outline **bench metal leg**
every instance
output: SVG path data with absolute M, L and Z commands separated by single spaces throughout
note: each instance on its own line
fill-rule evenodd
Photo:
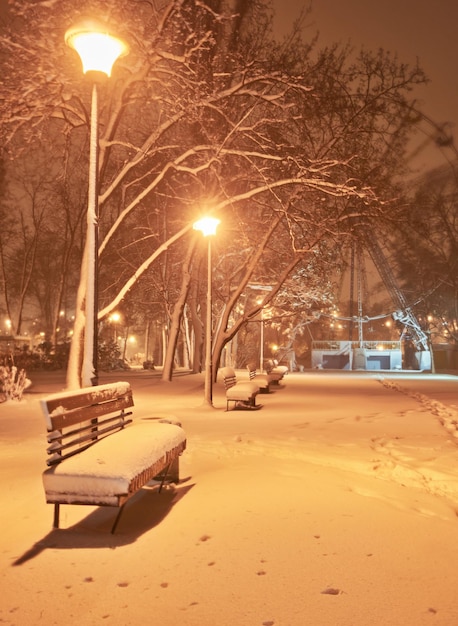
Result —
M 157 476 L 161 478 L 161 481 L 158 492 L 161 492 L 163 486 L 165 482 L 179 482 L 179 457 L 175 457 L 177 458 L 173 458 L 166 468 Z M 124 503 L 119 509 L 111 530 L 111 534 L 114 534 L 118 525 L 120 519 L 126 503 Z
M 168 465 L 155 478 L 161 480 L 160 485 L 158 492 L 160 493 L 165 482 L 170 483 L 179 483 L 179 457 L 177 456 L 176 458 L 172 459 Z
M 119 509 L 116 517 L 114 521 L 113 525 L 111 529 L 111 534 L 114 534 L 116 529 L 122 513 L 124 509 L 125 504 L 123 504 Z
M 169 468 L 168 466 L 166 477 L 169 482 L 178 484 L 179 482 L 179 456 L 176 456 L 170 463 Z
M 163 470 L 162 478 L 161 476 L 161 482 L 158 491 L 158 493 L 161 493 L 162 489 L 163 486 L 166 479 L 170 464 Z
M 55 502 L 54 507 L 54 508 L 53 528 L 58 530 L 59 526 L 60 508 L 60 504 Z

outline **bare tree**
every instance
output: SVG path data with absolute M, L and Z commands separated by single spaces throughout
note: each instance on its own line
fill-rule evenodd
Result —
M 101 86 L 99 175 L 101 297 L 100 320 L 110 314 L 148 272 L 159 270 L 161 262 L 181 246 L 186 251 L 193 221 L 205 208 L 232 223 L 232 245 L 239 249 L 246 230 L 259 223 L 261 229 L 251 237 L 222 311 L 214 354 L 216 363 L 223 347 L 253 313 L 228 323 L 245 285 L 270 269 L 273 299 L 292 272 L 317 246 L 321 238 L 336 238 L 350 223 L 347 199 L 353 198 L 358 212 L 375 219 L 380 213 L 380 203 L 411 123 L 406 93 L 411 86 L 425 79 L 419 69 L 402 66 L 385 55 L 364 53 L 354 63 L 348 51 L 335 48 L 318 53 L 295 36 L 286 47 L 268 38 L 269 17 L 264 2 L 179 0 L 159 3 L 103 1 L 91 2 L 92 13 L 116 23 L 131 45 L 132 53 L 117 65 L 111 82 Z M 76 57 L 63 43 L 64 30 L 88 9 L 85 2 L 62 0 L 56 12 L 49 2 L 16 0 L 12 4 L 14 28 L 4 29 L 0 42 L 6 53 L 2 59 L 6 88 L 0 108 L 3 138 L 10 150 L 19 131 L 24 142 L 40 136 L 47 120 L 56 120 L 74 151 L 83 146 L 88 119 L 89 88 L 82 81 Z M 78 293 L 68 386 L 80 385 L 81 340 L 84 330 L 85 271 L 83 267 Z M 173 322 L 173 351 L 191 281 L 170 282 L 166 262 L 167 287 L 176 286 L 170 309 Z M 31 17 L 40 36 L 32 40 L 26 26 Z M 172 359 L 169 353 L 163 377 L 169 378 Z M 184 277 L 193 260 L 185 255 Z
M 419 181 L 416 194 L 406 199 L 404 207 L 405 220 L 386 241 L 390 252 L 390 262 L 395 269 L 401 286 L 409 302 L 415 303 L 424 326 L 439 343 L 449 342 L 455 344 L 458 340 L 458 266 L 457 262 L 458 242 L 458 223 L 457 206 L 458 192 L 456 168 L 447 165 L 429 173 L 425 180 Z

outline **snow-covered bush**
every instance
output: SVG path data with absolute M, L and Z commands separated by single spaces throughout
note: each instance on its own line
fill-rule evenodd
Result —
M 19 370 L 16 366 L 12 365 L 10 366 L 0 366 L 0 402 L 11 400 L 15 400 L 20 401 L 24 391 L 32 382 L 26 377 L 26 373 L 24 369 Z

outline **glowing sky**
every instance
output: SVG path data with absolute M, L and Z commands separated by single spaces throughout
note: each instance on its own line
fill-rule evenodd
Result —
M 362 46 L 375 50 L 382 48 L 398 55 L 399 60 L 413 66 L 417 59 L 431 81 L 427 86 L 414 94 L 421 102 L 422 110 L 437 123 L 451 122 L 456 144 L 458 132 L 458 78 L 457 73 L 458 51 L 458 2 L 453 0 L 362 0 L 312 0 L 312 11 L 307 18 L 308 27 L 305 32 L 311 36 L 319 31 L 319 44 L 324 45 L 335 42 L 350 43 L 356 50 Z M 309 6 L 308 0 L 274 0 L 277 27 L 284 32 L 299 14 L 302 6 Z

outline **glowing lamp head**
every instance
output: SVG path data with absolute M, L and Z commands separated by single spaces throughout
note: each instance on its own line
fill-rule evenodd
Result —
M 119 57 L 127 55 L 129 51 L 128 45 L 118 37 L 111 35 L 103 25 L 97 22 L 90 20 L 85 20 L 70 28 L 65 34 L 65 40 L 66 44 L 77 52 L 82 62 L 84 75 L 90 71 L 95 71 L 104 73 L 109 77 L 115 62 Z
M 216 218 L 210 217 L 204 217 L 199 220 L 193 224 L 193 229 L 201 231 L 204 236 L 210 236 L 216 234 L 216 230 L 219 224 L 220 224 L 220 220 Z

